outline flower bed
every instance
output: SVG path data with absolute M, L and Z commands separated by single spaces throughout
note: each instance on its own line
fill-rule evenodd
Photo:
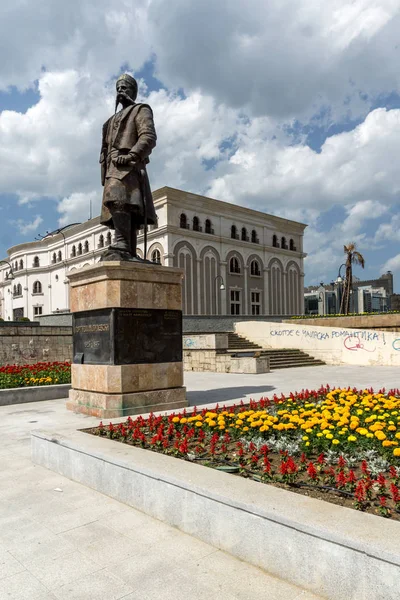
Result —
M 387 393 L 383 390 L 377 393 L 372 390 L 336 389 L 322 387 L 318 390 L 292 394 L 288 397 L 263 398 L 257 402 L 207 410 L 175 413 L 168 416 L 130 417 L 123 423 L 105 425 L 101 423 L 87 432 L 201 464 L 258 481 L 275 485 L 346 506 L 398 519 L 400 515 L 400 390 L 392 390 Z
M 0 368 L 0 389 L 5 389 L 49 385 L 70 383 L 71 379 L 71 366 L 69 362 L 41 362 L 31 365 L 6 365 Z

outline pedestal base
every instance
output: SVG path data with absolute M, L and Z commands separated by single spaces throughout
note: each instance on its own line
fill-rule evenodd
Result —
M 182 344 L 182 270 L 139 261 L 109 262 L 105 261 L 70 274 L 70 303 L 73 316 L 73 344 L 72 387 L 67 404 L 68 409 L 103 419 L 122 418 L 129 415 L 185 408 L 187 403 L 183 381 Z
M 125 394 L 109 394 L 78 390 L 70 390 L 66 408 L 75 412 L 97 417 L 101 419 L 110 419 L 145 413 L 168 410 L 178 410 L 187 406 L 186 393 L 186 387 L 181 387 L 177 388 L 173 388 L 138 392 Z

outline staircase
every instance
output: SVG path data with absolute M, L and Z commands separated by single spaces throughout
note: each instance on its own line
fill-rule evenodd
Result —
M 326 365 L 323 361 L 315 358 L 298 349 L 264 349 L 260 346 L 235 333 L 228 333 L 228 348 L 227 353 L 232 354 L 239 354 L 243 356 L 247 355 L 252 356 L 256 353 L 263 357 L 269 357 L 271 370 L 275 369 L 292 368 L 296 367 Z

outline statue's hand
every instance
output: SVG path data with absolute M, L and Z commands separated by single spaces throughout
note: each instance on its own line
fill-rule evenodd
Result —
M 115 162 L 115 164 L 120 165 L 126 165 L 135 161 L 132 155 L 128 154 L 129 155 L 122 155 L 118 156 Z

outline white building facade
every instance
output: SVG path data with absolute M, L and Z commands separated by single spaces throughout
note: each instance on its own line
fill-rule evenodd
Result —
M 169 266 L 177 266 L 184 269 L 183 294 L 183 313 L 189 315 L 279 315 L 303 313 L 304 276 L 303 267 L 303 236 L 306 225 L 228 203 L 164 186 L 152 194 L 158 218 L 158 227 L 151 226 L 147 238 L 147 259 Z M 111 232 L 100 224 L 97 217 L 81 224 L 71 225 L 38 241 L 20 244 L 9 249 L 6 263 L 0 264 L 0 317 L 10 321 L 26 317 L 32 320 L 38 315 L 69 311 L 69 292 L 68 273 L 99 261 L 104 248 L 111 243 Z M 144 237 L 142 232 L 138 237 L 138 254 L 143 257 Z

